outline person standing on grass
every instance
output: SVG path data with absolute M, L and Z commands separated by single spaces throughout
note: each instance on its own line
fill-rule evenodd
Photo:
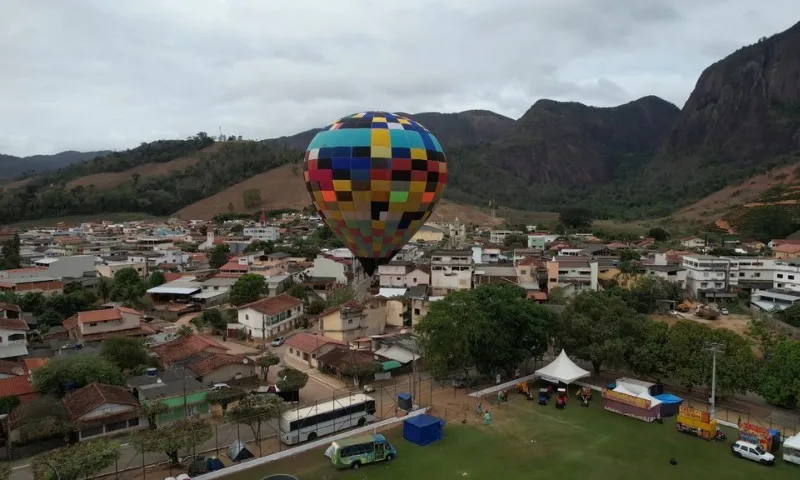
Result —
M 481 416 L 482 412 L 482 403 L 480 399 L 479 400 L 475 408 L 476 414 L 479 416 Z
M 501 390 L 499 390 L 497 394 L 497 400 L 498 406 L 503 400 L 503 391 Z
M 484 421 L 485 425 L 489 425 L 491 424 L 491 420 L 492 418 L 490 412 L 487 410 L 484 415 Z

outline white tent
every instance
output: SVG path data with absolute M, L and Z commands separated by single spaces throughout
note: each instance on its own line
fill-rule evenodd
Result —
M 567 355 L 563 349 L 556 359 L 546 366 L 535 371 L 536 376 L 540 377 L 550 382 L 556 383 L 559 382 L 569 384 L 579 379 L 590 376 L 590 372 L 578 367 Z
M 650 395 L 648 391 L 645 389 L 639 391 L 635 391 L 635 389 L 631 389 L 630 386 L 627 388 L 623 385 L 617 385 L 617 387 L 612 391 L 640 398 L 646 400 L 650 401 L 651 408 L 656 406 L 662 403 L 661 401 Z

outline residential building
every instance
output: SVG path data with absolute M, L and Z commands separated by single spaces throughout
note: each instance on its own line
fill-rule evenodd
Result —
M 193 361 L 210 356 L 214 354 L 221 354 L 228 353 L 228 348 L 222 344 L 207 336 L 194 334 L 177 338 L 177 339 L 151 347 L 151 352 L 155 354 L 164 368 L 182 368 Z
M 441 299 L 442 297 L 430 297 L 428 294 L 428 290 L 427 286 L 421 285 L 416 287 L 412 287 L 407 290 L 405 297 L 409 299 L 411 304 L 409 308 L 410 314 L 410 320 L 402 326 L 416 326 L 423 317 L 428 314 L 428 308 L 431 302 Z M 388 321 L 387 323 L 391 325 Z
M 443 240 L 445 236 L 445 231 L 435 225 L 425 224 L 410 238 L 409 243 L 416 243 L 437 244 Z
M 406 275 L 414 265 L 407 262 L 390 262 L 390 263 L 378 266 L 379 283 L 380 287 L 399 288 L 406 287 Z
M 318 321 L 318 329 L 321 335 L 334 339 L 348 346 L 359 339 L 384 333 L 386 324 L 386 311 L 379 302 L 372 302 L 368 305 L 364 305 L 352 300 L 340 306 L 331 307 L 319 314 Z
M 25 320 L 21 317 L 21 313 L 16 305 L 6 304 L 0 304 L 1 309 L 0 312 L 0 359 L 15 358 L 24 356 L 28 354 L 27 343 L 27 334 L 29 327 Z M 13 310 L 15 306 L 18 310 Z
M 274 226 L 270 226 L 256 225 L 258 226 L 245 227 L 243 231 L 243 236 L 251 239 L 254 241 L 268 241 L 275 242 L 279 240 L 280 236 L 278 227 Z
M 356 278 L 357 262 L 355 262 L 352 253 L 347 249 L 338 249 L 321 253 L 315 258 L 313 265 L 313 277 L 322 277 L 335 278 L 337 283 L 345 285 L 348 284 Z
M 223 353 L 215 353 L 203 358 L 199 358 L 191 362 L 186 365 L 187 371 L 191 371 L 197 380 L 205 384 L 210 385 L 218 383 L 226 383 L 256 376 L 256 367 L 253 361 L 242 355 L 234 355 Z
M 79 425 L 78 440 L 83 441 L 113 434 L 119 434 L 143 428 L 147 425 L 146 420 L 140 422 L 139 413 L 140 402 L 124 387 L 92 383 L 69 394 L 63 398 L 63 403 L 72 421 Z
M 477 287 L 482 284 L 495 283 L 501 283 L 518 284 L 518 279 L 516 275 L 516 268 L 510 264 L 476 264 L 474 267 L 473 286 Z M 538 291 L 538 284 L 536 288 Z
M 269 254 L 260 256 L 252 261 L 249 268 L 251 273 L 258 273 L 266 277 L 269 277 L 277 275 L 285 275 L 288 271 L 290 264 L 290 257 L 289 253 L 279 252 Z
M 755 313 L 767 313 L 779 310 L 783 310 L 797 303 L 800 299 L 800 292 L 783 288 L 771 288 L 762 290 L 756 289 L 752 291 L 750 299 L 751 310 Z
M 38 397 L 38 393 L 34 387 L 29 374 L 27 375 L 20 375 L 10 376 L 6 378 L 0 378 L 0 398 L 9 397 L 15 397 L 19 398 L 21 404 L 26 403 Z
M 524 235 L 524 233 L 520 231 L 512 230 L 490 230 L 490 243 L 497 245 L 503 245 L 507 237 L 517 235 Z
M 743 256 L 735 256 L 733 257 L 723 257 L 728 259 L 731 265 L 729 274 L 731 286 L 748 289 L 765 289 L 772 288 L 775 277 L 775 268 L 776 263 L 775 259 L 767 257 Z
M 282 294 L 274 297 L 266 298 L 238 307 L 238 323 L 246 326 L 248 338 L 267 338 L 287 332 L 295 327 L 295 322 L 300 320 L 304 312 L 304 305 L 302 301 L 286 294 Z
M 682 265 L 686 270 L 686 286 L 687 294 L 692 298 L 703 300 L 735 296 L 730 291 L 730 273 L 731 267 L 729 259 L 715 256 L 694 254 L 684 256 Z
M 140 277 L 146 277 L 148 273 L 148 269 L 145 262 L 137 262 L 125 260 L 121 261 L 106 261 L 105 264 L 97 265 L 95 268 L 96 272 L 101 276 L 107 278 L 113 278 L 118 271 L 128 268 L 134 269 Z
M 526 289 L 535 290 L 539 290 L 539 272 L 546 270 L 545 264 L 541 259 L 530 256 L 523 258 L 515 263 L 515 271 L 519 285 Z
M 645 274 L 655 276 L 679 285 L 682 289 L 686 289 L 686 282 L 688 273 L 686 268 L 678 265 L 661 265 L 641 264 Z
M 47 269 L 40 267 L 33 267 L 31 268 L 25 268 L 5 270 L 0 270 L 0 292 L 27 293 L 41 293 L 45 295 L 53 295 L 63 293 L 63 282 L 57 278 L 47 274 Z
M 410 243 L 403 246 L 399 252 L 392 258 L 392 262 L 406 262 L 415 263 L 420 260 L 424 253 L 419 247 L 420 246 Z
M 142 405 L 156 403 L 161 403 L 169 407 L 167 412 L 156 417 L 156 425 L 161 426 L 171 422 L 196 415 L 203 416 L 209 414 L 209 404 L 207 398 L 210 388 L 204 385 L 182 369 L 175 369 L 162 372 L 152 371 L 145 375 L 127 379 L 128 384 L 133 390 L 134 395 Z
M 143 313 L 126 307 L 116 306 L 115 307 L 98 310 L 80 312 L 63 321 L 62 325 L 68 333 L 69 338 L 84 342 L 102 341 L 111 336 L 144 337 L 157 333 L 145 323 Z
M 557 235 L 542 234 L 534 233 L 529 233 L 528 236 L 528 248 L 537 248 L 543 250 L 547 248 L 549 244 L 553 242 L 561 236 Z
M 779 259 L 792 259 L 800 257 L 800 244 L 792 243 L 782 243 L 775 246 L 772 250 L 774 258 Z
M 599 263 L 589 257 L 571 257 L 557 256 L 546 263 L 547 274 L 548 278 L 548 292 L 557 287 L 561 288 L 565 294 L 570 295 L 588 290 L 594 291 L 598 290 L 598 279 Z
M 706 247 L 706 243 L 705 239 L 697 237 L 688 237 L 680 240 L 681 246 L 691 249 L 698 248 Z
M 304 332 L 300 332 L 286 339 L 286 347 L 284 353 L 284 360 L 289 366 L 293 364 L 301 369 L 305 369 L 309 367 L 318 368 L 317 357 L 326 353 L 337 346 L 344 346 L 343 342 L 321 335 Z
M 451 292 L 462 290 L 468 290 L 472 288 L 472 280 L 474 269 L 472 254 L 471 250 L 459 250 L 455 251 L 434 251 L 431 255 L 431 287 L 433 295 L 446 295 Z
M 775 267 L 773 284 L 773 288 L 790 290 L 793 291 L 800 291 L 800 260 L 788 261 L 775 261 Z

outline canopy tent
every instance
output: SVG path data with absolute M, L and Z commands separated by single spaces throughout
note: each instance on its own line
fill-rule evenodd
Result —
M 550 382 L 557 383 L 559 382 L 569 384 L 579 379 L 590 376 L 590 372 L 578 367 L 567 355 L 563 348 L 558 357 L 546 366 L 535 371 L 536 376 L 540 377 Z
M 650 395 L 646 390 L 642 390 L 638 392 L 634 391 L 634 390 L 621 385 L 619 385 L 612 391 L 636 397 L 649 401 L 652 408 L 662 403 L 662 401 Z

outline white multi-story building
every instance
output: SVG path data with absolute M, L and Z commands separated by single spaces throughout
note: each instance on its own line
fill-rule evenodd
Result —
M 683 266 L 687 271 L 686 285 L 687 293 L 693 298 L 704 298 L 708 296 L 712 297 L 716 294 L 723 295 L 729 291 L 729 277 L 730 261 L 726 258 L 707 255 L 687 255 L 683 257 Z
M 665 265 L 643 264 L 642 267 L 647 275 L 652 275 L 677 284 L 683 289 L 686 289 L 687 270 L 683 267 L 679 265 Z
M 548 292 L 554 288 L 559 287 L 568 295 L 588 290 L 596 291 L 598 288 L 598 282 L 599 262 L 588 257 L 568 257 L 558 256 L 547 262 L 548 286 Z
M 294 328 L 294 322 L 302 316 L 304 311 L 303 301 L 285 294 L 263 299 L 238 307 L 237 319 L 240 324 L 244 325 L 248 336 L 257 339 L 264 337 L 269 337 L 286 332 Z
M 0 359 L 13 358 L 24 356 L 28 354 L 27 345 L 27 332 L 29 328 L 27 324 L 21 317 L 21 309 L 16 305 L 0 303 Z
M 782 289 L 800 292 L 800 261 L 776 261 L 775 265 L 773 285 L 774 288 Z
M 243 236 L 250 238 L 257 241 L 270 241 L 274 242 L 278 240 L 280 236 L 278 227 L 258 225 L 251 227 L 245 227 L 243 230 Z
M 467 290 L 472 289 L 472 278 L 474 270 L 473 253 L 469 250 L 457 251 L 434 251 L 431 256 L 431 282 L 432 296 L 446 295 L 452 291 Z
M 775 277 L 775 259 L 764 257 L 720 257 L 728 259 L 730 263 L 729 276 L 729 282 L 731 287 L 756 288 L 769 288 L 772 284 Z

